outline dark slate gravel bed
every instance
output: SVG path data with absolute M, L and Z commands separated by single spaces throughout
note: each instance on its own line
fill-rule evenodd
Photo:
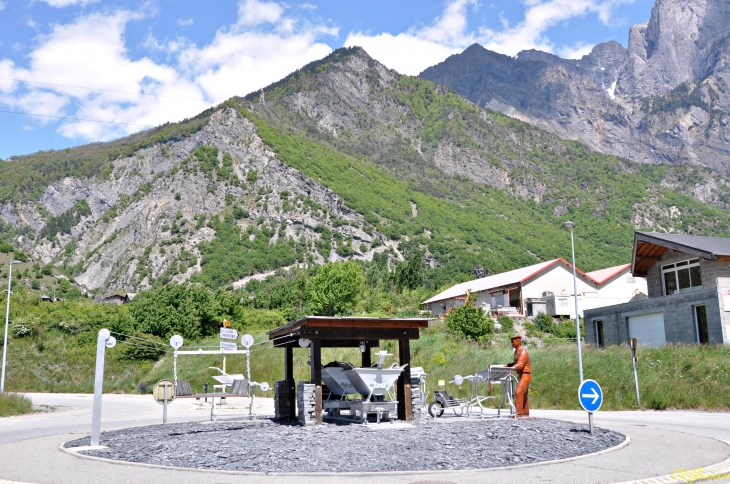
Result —
M 102 433 L 101 443 L 109 449 L 82 452 L 86 455 L 132 462 L 193 468 L 263 472 L 366 472 L 474 469 L 517 465 L 566 458 L 595 452 L 618 445 L 626 439 L 624 435 L 597 427 L 593 436 L 589 434 L 587 425 L 544 419 L 514 421 L 510 419 L 444 422 L 426 418 L 414 428 L 389 428 L 387 422 L 374 431 L 370 426 L 356 424 L 312 426 L 284 425 L 265 420 L 250 422 L 186 423 L 133 428 Z M 65 448 L 89 445 L 89 437 L 65 443 Z

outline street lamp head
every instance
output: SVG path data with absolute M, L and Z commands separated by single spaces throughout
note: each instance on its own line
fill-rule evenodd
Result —
M 9 263 L 14 264 L 19 264 L 23 263 L 22 261 L 18 260 L 13 260 L 13 261 Z
M 562 224 L 563 227 L 568 229 L 572 231 L 575 228 L 575 224 L 571 221 L 567 221 Z

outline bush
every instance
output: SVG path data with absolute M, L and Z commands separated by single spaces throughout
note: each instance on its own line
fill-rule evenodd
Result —
M 27 323 L 23 322 L 19 322 L 12 325 L 12 333 L 15 338 L 20 338 L 33 335 L 33 329 L 31 325 Z
M 475 340 L 485 340 L 494 332 L 493 321 L 485 315 L 482 309 L 474 306 L 472 295 L 469 295 L 463 306 L 457 307 L 451 310 L 446 320 L 446 324 L 449 329 L 456 333 Z
M 534 320 L 534 324 L 537 328 L 539 330 L 543 332 L 548 332 L 552 333 L 554 331 L 555 327 L 554 321 L 552 317 L 540 311 Z
M 502 315 L 498 317 L 497 321 L 501 326 L 501 332 L 510 333 L 514 331 L 514 323 L 511 317 Z
M 162 357 L 169 347 L 162 339 L 156 336 L 139 332 L 135 332 L 132 336 L 136 337 L 119 342 L 123 347 L 120 358 L 127 361 L 155 361 Z M 161 345 L 157 345 L 151 342 L 159 343 Z

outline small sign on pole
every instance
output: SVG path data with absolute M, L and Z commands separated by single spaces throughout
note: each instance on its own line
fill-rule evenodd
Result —
M 227 328 L 223 327 L 225 328 L 220 328 L 220 338 L 225 339 L 229 339 L 236 340 L 238 337 L 238 331 L 232 328 Z
M 238 347 L 236 343 L 220 341 L 220 349 L 224 351 L 235 351 L 239 348 Z

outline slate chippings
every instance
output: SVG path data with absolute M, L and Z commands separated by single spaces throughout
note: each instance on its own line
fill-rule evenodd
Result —
M 525 420 L 495 419 L 494 420 L 438 422 L 426 420 L 416 426 L 405 428 L 383 424 L 376 430 L 366 425 L 343 425 L 327 424 L 320 426 L 283 425 L 266 420 L 249 422 L 185 423 L 132 428 L 102 433 L 100 444 L 109 448 L 96 451 L 83 451 L 84 455 L 131 462 L 191 468 L 261 472 L 372 472 L 395 471 L 460 470 L 510 466 L 567 458 L 592 453 L 616 446 L 625 440 L 625 435 L 596 427 L 594 436 L 589 434 L 587 425 L 544 419 Z M 90 438 L 86 437 L 65 443 L 66 448 L 88 445 Z

